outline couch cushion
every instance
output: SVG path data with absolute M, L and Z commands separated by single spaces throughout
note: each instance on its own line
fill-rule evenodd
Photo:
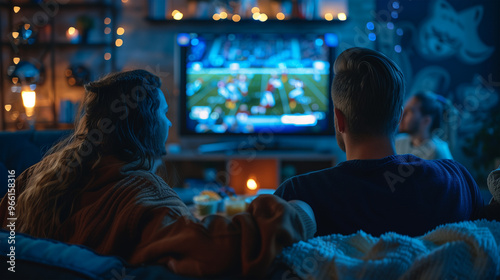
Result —
M 72 279 L 113 279 L 113 271 L 120 274 L 124 266 L 124 262 L 120 258 L 99 255 L 83 246 L 66 244 L 55 240 L 34 238 L 20 233 L 15 233 L 15 244 L 10 245 L 2 241 L 1 252 L 1 258 L 7 258 L 1 262 L 7 264 L 7 268 L 2 268 L 5 272 L 10 265 L 8 262 L 10 258 L 11 246 L 15 246 L 15 272 L 11 275 L 17 277 L 33 275 L 34 276 L 42 274 L 46 277 L 48 272 L 51 276 L 63 275 Z M 0 240 L 4 241 L 8 240 L 9 232 L 3 229 L 0 232 Z
M 40 161 L 43 156 L 52 146 L 70 133 L 70 130 L 52 130 L 40 131 L 26 130 L 28 131 L 4 132 L 0 132 L 0 141 L 2 148 L 0 151 L 0 162 L 2 162 L 6 168 L 15 170 L 17 175 L 21 174 L 26 169 L 32 165 Z
M 36 238 L 20 233 L 15 233 L 15 244 L 7 244 L 10 232 L 4 229 L 0 229 L 0 258 L 2 274 L 8 278 L 2 277 L 2 279 L 101 279 L 105 280 L 114 279 L 178 279 L 183 280 L 194 279 L 173 274 L 164 267 L 159 265 L 150 265 L 137 267 L 133 267 L 127 264 L 123 259 L 113 256 L 106 256 L 98 254 L 85 246 L 69 244 L 50 239 Z M 15 245 L 15 273 L 8 271 L 10 258 L 10 247 Z

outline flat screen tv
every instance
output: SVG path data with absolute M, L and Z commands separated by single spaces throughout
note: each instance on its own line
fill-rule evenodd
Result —
M 336 35 L 331 33 L 326 34 L 242 33 L 222 34 L 218 33 L 183 33 L 177 35 L 177 42 L 181 50 L 180 76 L 181 124 L 180 135 L 241 135 L 261 133 L 273 133 L 277 135 L 333 135 L 333 123 L 332 104 L 330 96 L 330 87 L 332 79 L 332 65 L 334 49 L 338 42 Z

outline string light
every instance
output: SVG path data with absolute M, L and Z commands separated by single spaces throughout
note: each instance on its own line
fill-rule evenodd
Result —
M 76 29 L 74 27 L 70 27 L 68 30 L 68 34 L 71 35 L 75 34 Z
M 115 42 L 115 44 L 117 47 L 121 47 L 123 44 L 123 40 L 121 39 L 117 39 Z
M 213 16 L 213 19 L 217 21 L 220 19 L 220 15 L 217 13 L 216 12 Z
M 232 20 L 235 22 L 239 22 L 241 20 L 241 16 L 237 14 L 236 14 L 232 16 Z
M 330 13 L 326 13 L 325 15 L 325 19 L 328 21 L 332 21 L 333 19 L 333 15 Z
M 260 13 L 254 13 L 252 16 L 253 19 L 255 20 L 259 20 L 260 16 Z
M 118 27 L 120 28 L 117 28 L 117 35 L 123 35 L 125 31 L 126 30 L 122 27 Z
M 20 62 L 20 58 L 18 57 L 14 57 L 13 60 L 14 64 L 16 64 L 16 65 Z
M 285 18 L 285 17 L 284 13 L 280 12 L 276 15 L 276 18 L 279 20 L 284 20 Z
M 259 20 L 259 21 L 264 22 L 268 19 L 268 16 L 266 14 L 262 13 L 261 15 L 260 13 Z
M 111 23 L 111 19 L 108 17 L 107 16 L 104 20 L 104 22 L 107 26 L 108 25 Z
M 30 28 L 30 24 L 26 23 L 25 25 L 24 23 L 24 29 L 27 30 Z
M 183 18 L 183 14 L 181 12 L 179 12 L 177 13 L 172 17 L 176 20 L 181 20 Z
M 220 15 L 221 20 L 222 19 L 226 19 L 227 17 L 227 13 L 225 12 L 221 12 Z
M 12 105 L 11 104 L 7 104 L 4 106 L 6 111 L 10 111 L 12 107 Z
M 345 13 L 340 13 L 337 15 L 339 20 L 344 21 L 348 18 L 347 17 Z
M 253 7 L 251 10 L 251 11 L 253 14 L 258 13 L 260 13 L 260 9 L 257 7 Z
M 105 34 L 110 34 L 111 32 L 111 28 L 110 27 L 106 27 L 104 31 Z
M 171 16 L 172 14 L 172 18 L 173 16 L 174 18 L 177 13 L 181 13 L 177 10 L 173 10 L 175 11 L 172 11 Z
M 19 12 L 21 8 L 18 6 L 14 6 L 13 9 L 14 13 L 18 13 Z
M 122 3 L 128 3 L 128 0 L 122 0 Z
M 111 54 L 109 53 L 105 53 L 104 58 L 106 60 L 110 60 L 111 58 Z
M 16 39 L 19 37 L 19 32 L 12 32 L 12 36 L 15 40 Z

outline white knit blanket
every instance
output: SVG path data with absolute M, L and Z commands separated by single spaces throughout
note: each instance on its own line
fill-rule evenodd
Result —
M 455 223 L 440 226 L 422 236 L 413 238 L 395 233 L 386 233 L 379 237 L 374 237 L 361 231 L 348 236 L 336 234 L 314 238 L 304 242 L 297 243 L 285 249 L 278 259 L 286 264 L 300 277 L 304 279 L 454 279 L 500 279 L 500 222 L 481 220 L 476 221 Z

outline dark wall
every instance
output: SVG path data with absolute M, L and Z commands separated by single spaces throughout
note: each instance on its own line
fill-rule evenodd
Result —
M 499 164 L 500 148 L 490 142 L 497 136 L 496 142 L 500 142 L 499 125 L 491 121 L 498 117 L 500 106 L 498 93 L 500 85 L 500 51 L 500 18 L 497 14 L 500 10 L 500 2 L 493 0 L 423 0 L 419 1 L 403 0 L 397 1 L 377 0 L 377 16 L 374 31 L 377 35 L 376 48 L 394 59 L 403 69 L 407 83 L 407 98 L 419 90 L 431 90 L 448 99 L 450 104 L 448 112 L 444 114 L 444 126 L 439 133 L 442 138 L 450 143 L 453 156 L 475 174 L 478 181 L 483 181 L 486 172 Z

